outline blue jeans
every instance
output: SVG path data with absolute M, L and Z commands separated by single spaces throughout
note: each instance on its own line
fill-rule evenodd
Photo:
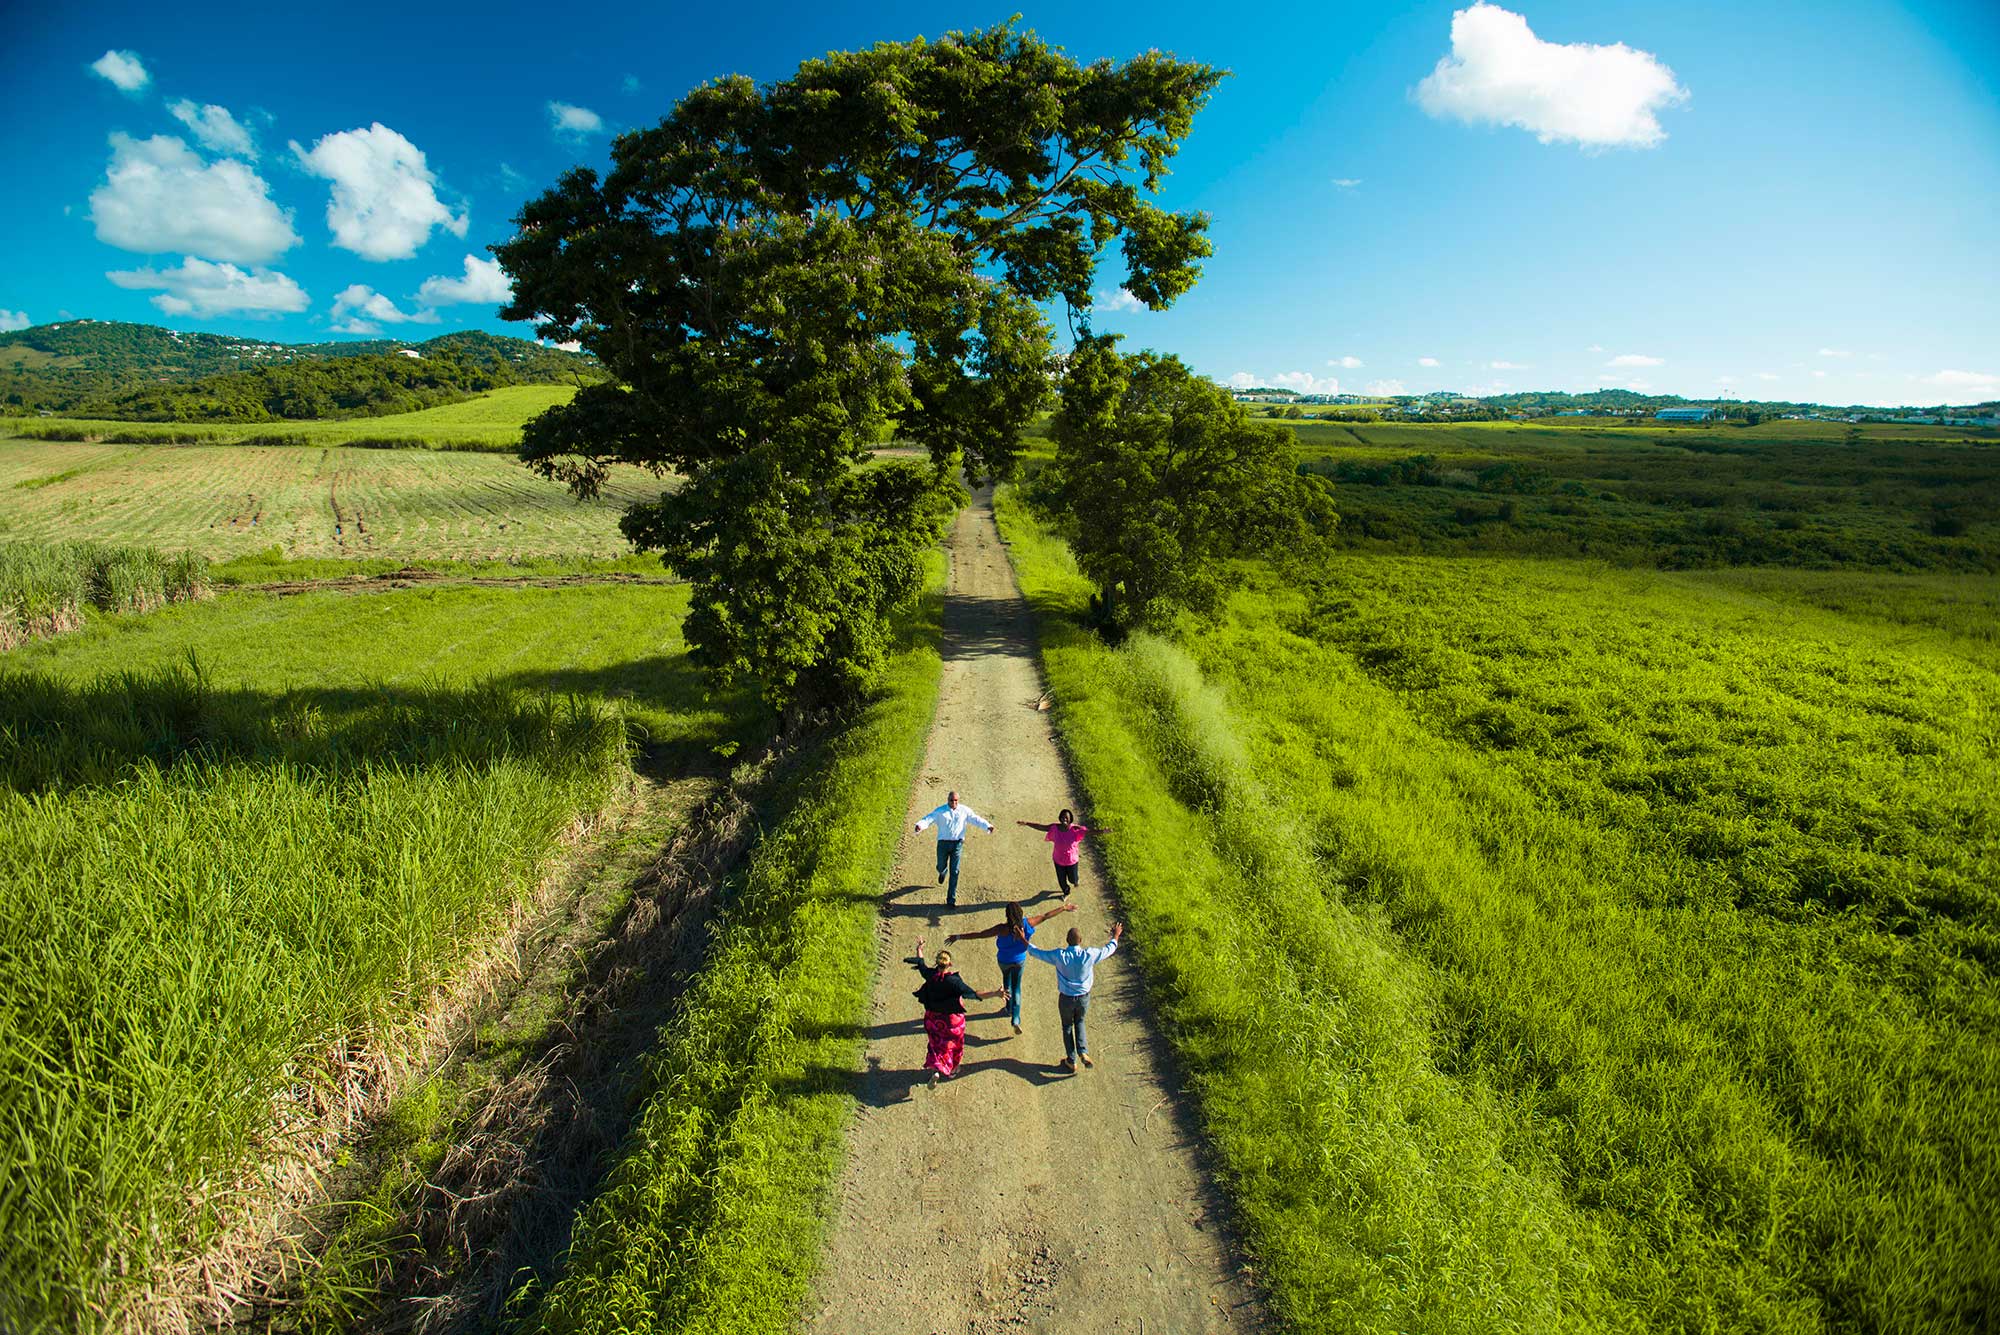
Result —
M 1062 1026 L 1066 1057 L 1072 1059 L 1081 1057 L 1087 1053 L 1087 1043 L 1085 1029 L 1085 1020 L 1090 997 L 1086 994 L 1081 996 L 1058 995 L 1059 1015 Z
M 956 890 L 958 882 L 962 840 L 941 840 L 937 841 L 937 873 L 942 878 L 949 872 L 947 904 L 955 903 Z
M 1020 1023 L 1021 1007 L 1021 983 L 1024 963 L 1018 962 L 1011 964 L 1000 963 L 999 968 L 1009 1005 L 1010 1020 L 1014 1026 L 1018 1027 Z

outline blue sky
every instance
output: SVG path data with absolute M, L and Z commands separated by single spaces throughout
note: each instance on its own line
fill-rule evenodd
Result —
M 1097 5 L 1026 8 L 1022 21 L 1081 58 L 1122 58 L 1153 46 L 1231 69 L 1176 165 L 1164 202 L 1211 213 L 1216 253 L 1197 288 L 1167 313 L 1122 310 L 1112 272 L 1094 321 L 1216 376 L 1345 391 L 1637 387 L 1664 392 L 1896 404 L 2000 398 L 2000 8 L 1987 3 L 1552 3 L 1518 0 L 1472 10 L 1448 1 L 1385 12 L 1374 6 Z M 1021 0 L 990 6 L 535 6 L 13 6 L 0 62 L 12 129 L 1 147 L 0 328 L 84 315 L 302 341 L 382 332 L 415 340 L 464 326 L 527 334 L 494 318 L 499 279 L 486 256 L 520 203 L 573 163 L 602 163 L 613 132 L 657 119 L 688 87 L 725 72 L 776 80 L 823 51 L 1003 21 Z

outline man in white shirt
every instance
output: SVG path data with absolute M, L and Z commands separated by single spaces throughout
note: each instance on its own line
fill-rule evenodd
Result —
M 969 823 L 992 833 L 993 825 L 959 802 L 957 792 L 948 792 L 947 802 L 926 815 L 915 824 L 914 829 L 919 832 L 934 824 L 937 830 L 937 867 L 939 884 L 945 883 L 949 874 L 949 883 L 946 906 L 953 907 L 959 878 L 960 856 L 966 827 Z
M 1059 1016 L 1062 1025 L 1066 1056 L 1061 1065 L 1067 1071 L 1075 1073 L 1079 1059 L 1085 1068 L 1095 1065 L 1087 1054 L 1085 1022 L 1096 963 L 1114 954 L 1122 936 L 1122 923 L 1112 925 L 1109 942 L 1100 947 L 1084 948 L 1080 930 L 1073 927 L 1068 931 L 1066 948 L 1048 950 L 1027 945 L 1027 954 L 1052 965 L 1057 972 Z

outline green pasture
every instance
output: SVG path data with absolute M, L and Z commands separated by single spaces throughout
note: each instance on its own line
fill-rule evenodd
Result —
M 98 619 L 75 634 L 9 653 L 0 684 L 0 1108 L 0 1235 L 9 1239 L 10 1270 L 0 1282 L 0 1329 L 95 1329 L 134 1278 L 202 1243 L 247 1161 L 264 1154 L 274 1098 L 310 1101 L 354 1040 L 401 1024 L 539 876 L 572 823 L 609 797 L 635 740 L 655 746 L 655 763 L 672 764 L 744 741 L 752 714 L 737 696 L 711 701 L 685 658 L 682 587 L 585 587 L 554 589 L 437 588 L 387 594 L 231 595 L 135 617 Z
M 347 447 L 156 446 L 0 440 L 0 539 L 51 543 L 74 539 L 142 544 L 164 551 L 191 551 L 221 562 L 277 549 L 283 557 L 400 563 L 445 560 L 526 563 L 547 559 L 610 561 L 630 552 L 617 524 L 626 504 L 657 495 L 662 483 L 639 469 L 619 469 L 597 501 L 577 502 L 561 484 L 539 478 L 509 455 Z
M 2000 668 L 1983 614 L 2000 594 L 1995 578 L 1775 571 L 1655 572 L 1556 560 L 1337 556 L 1315 576 L 1258 576 L 1219 623 L 1109 649 L 1079 625 L 1086 591 L 1064 549 L 1010 500 L 1003 525 L 1041 624 L 1057 723 L 1092 808 L 1122 836 L 1106 853 L 1145 969 L 1278 1310 L 1293 1328 L 1317 1331 L 1961 1331 L 1984 1325 L 2000 1255 L 1991 1225 L 2000 1173 L 2000 742 Z
M 190 423 L 183 424 L 61 417 L 0 419 L 0 436 L 78 438 L 114 443 L 221 444 L 263 441 L 320 446 L 344 445 L 359 442 L 410 447 L 511 453 L 519 443 L 523 424 L 547 408 L 570 401 L 576 387 L 561 385 L 518 385 L 489 391 L 467 401 L 407 413 L 352 419 L 231 424 Z

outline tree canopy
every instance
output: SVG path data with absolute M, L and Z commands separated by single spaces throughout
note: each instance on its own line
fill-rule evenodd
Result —
M 509 318 L 535 318 L 544 337 L 587 347 L 615 377 L 529 424 L 521 454 L 532 466 L 589 496 L 620 461 L 676 475 L 679 484 L 627 513 L 625 531 L 693 584 L 687 635 L 698 661 L 721 676 L 754 675 L 769 702 L 796 715 L 851 691 L 881 658 L 891 614 L 917 591 L 923 549 L 936 535 L 959 462 L 975 477 L 1009 474 L 1022 427 L 1046 399 L 1053 359 L 1043 306 L 1060 301 L 1087 321 L 1099 261 L 1117 244 L 1128 291 L 1157 308 L 1189 289 L 1208 250 L 1204 216 L 1163 211 L 1148 200 L 1221 73 L 1157 53 L 1084 65 L 1012 26 L 825 56 L 773 86 L 727 77 L 693 91 L 656 126 L 619 137 L 606 175 L 578 168 L 520 211 L 517 236 L 495 250 L 515 285 Z M 868 449 L 890 432 L 923 448 L 929 462 L 869 462 Z
M 1253 421 L 1245 407 L 1172 356 L 1117 354 L 1113 337 L 1082 339 L 1072 355 L 1053 429 L 1057 457 L 1037 480 L 1037 498 L 1054 513 L 1083 573 L 1096 585 L 1099 622 L 1113 634 L 1164 623 L 1182 608 L 1204 614 L 1215 609 L 1234 581 L 1234 556 L 1308 557 L 1337 523 L 1325 480 L 1298 472 L 1294 433 L 1276 424 Z

